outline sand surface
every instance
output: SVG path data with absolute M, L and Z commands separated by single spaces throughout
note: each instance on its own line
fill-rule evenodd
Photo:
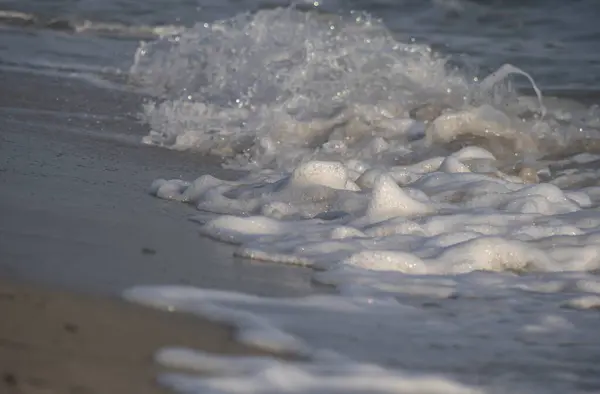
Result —
M 163 312 L 115 300 L 55 291 L 27 285 L 11 283 L 0 280 L 0 315 L 2 319 L 0 326 L 0 393 L 15 394 L 77 394 L 108 393 L 112 394 L 161 393 L 165 391 L 154 382 L 159 369 L 153 362 L 153 355 L 157 349 L 167 346 L 182 346 L 212 352 L 232 354 L 256 354 L 260 352 L 232 341 L 232 332 L 228 328 L 184 314 Z
M 0 221 L 0 276 L 24 281 L 111 295 L 135 285 L 148 284 L 187 284 L 202 287 L 236 290 L 263 295 L 282 296 L 304 295 L 315 291 L 310 269 L 258 262 L 233 257 L 234 248 L 199 236 L 198 225 L 187 219 L 198 212 L 193 207 L 154 198 L 147 191 L 152 181 L 158 177 L 192 179 L 205 173 L 227 176 L 211 159 L 192 153 L 177 152 L 140 145 L 139 141 L 147 131 L 134 117 L 141 107 L 142 98 L 127 93 L 97 88 L 81 80 L 0 70 Z
M 157 177 L 193 179 L 203 173 L 220 171 L 213 160 L 194 155 L 143 146 L 138 141 L 146 131 L 135 119 L 142 98 L 125 93 L 101 89 L 73 79 L 0 69 L 0 274 L 0 394 L 20 394 L 157 393 L 163 391 L 154 382 L 159 371 L 152 358 L 155 351 L 164 346 L 182 346 L 222 353 L 246 353 L 252 350 L 234 342 L 228 328 L 192 317 L 157 311 L 126 303 L 118 298 L 124 289 L 140 284 L 186 284 L 204 287 L 235 290 L 271 296 L 296 296 L 315 292 L 310 270 L 233 258 L 233 248 L 199 236 L 196 225 L 187 219 L 196 212 L 193 207 L 152 198 L 146 191 L 150 183 Z

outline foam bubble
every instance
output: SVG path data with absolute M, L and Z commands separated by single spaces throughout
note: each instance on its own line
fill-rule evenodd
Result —
M 241 218 L 233 216 L 221 216 L 209 222 L 203 226 L 201 231 L 223 241 L 237 243 L 241 243 L 249 237 L 251 239 L 258 236 L 278 234 L 283 230 L 283 226 L 275 220 L 264 217 L 251 217 Z
M 432 208 L 425 203 L 418 201 L 410 196 L 398 186 L 390 176 L 383 174 L 378 176 L 373 189 L 372 196 L 367 209 L 367 216 L 373 220 L 379 221 L 398 216 L 410 216 L 423 215 L 431 212 Z
M 292 173 L 290 181 L 293 185 L 320 185 L 330 187 L 336 189 L 345 189 L 348 183 L 348 175 L 346 167 L 342 163 L 336 162 L 310 161 L 298 166 Z
M 415 256 L 411 254 L 397 251 L 381 251 L 369 250 L 357 253 L 342 261 L 341 264 L 378 271 L 395 271 L 422 274 L 420 273 L 426 273 L 427 269 L 425 263 Z
M 365 269 L 434 274 L 465 273 L 478 270 L 528 272 L 533 271 L 592 270 L 599 266 L 596 259 L 600 252 L 590 237 L 595 226 L 600 220 L 582 221 L 577 213 L 592 205 L 591 200 L 584 191 L 564 191 L 549 183 L 532 185 L 467 170 L 461 160 L 476 158 L 491 159 L 489 152 L 480 148 L 465 150 L 435 161 L 403 168 L 414 180 L 407 186 L 399 186 L 391 175 L 383 170 L 367 169 L 353 182 L 350 177 L 351 170 L 343 162 L 318 160 L 301 163 L 289 174 L 263 176 L 252 175 L 238 181 L 220 181 L 216 178 L 204 176 L 193 182 L 157 180 L 152 187 L 152 192 L 160 197 L 193 202 L 201 210 L 214 213 L 203 224 L 201 232 L 217 239 L 242 245 L 236 253 L 241 256 L 287 263 L 317 266 L 326 269 L 346 265 Z M 576 247 L 564 237 L 580 237 Z M 547 243 L 552 242 L 552 249 L 545 250 Z
M 584 310 L 595 309 L 600 309 L 600 296 L 583 296 L 585 297 L 580 297 L 569 300 L 564 305 L 571 308 Z

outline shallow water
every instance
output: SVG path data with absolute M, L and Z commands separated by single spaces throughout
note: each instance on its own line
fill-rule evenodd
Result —
M 126 140 L 221 159 L 225 167 L 248 172 L 235 182 L 206 174 L 196 179 L 155 180 L 149 187 L 152 195 L 193 205 L 198 213 L 192 218 L 202 235 L 236 245 L 236 256 L 313 268 L 313 281 L 336 288 L 337 294 L 281 300 L 188 287 L 135 287 L 125 294 L 132 301 L 195 313 L 238 326 L 240 341 L 305 357 L 305 361 L 283 363 L 269 359 L 228 359 L 167 348 L 156 357 L 162 364 L 217 374 L 211 378 L 174 374 L 163 376 L 164 383 L 183 392 L 254 393 L 399 392 L 594 392 L 600 388 L 595 361 L 600 355 L 596 329 L 600 299 L 600 214 L 600 136 L 598 28 L 595 19 L 600 13 L 597 2 L 427 1 L 328 1 L 293 4 L 247 1 L 222 3 L 139 1 L 3 2 L 4 7 L 24 14 L 4 12 L 0 67 L 77 78 L 98 87 L 141 96 L 145 103 L 135 115 L 145 126 Z M 115 126 L 101 130 L 106 138 L 122 139 L 124 131 Z
M 454 61 L 489 72 L 503 63 L 513 63 L 533 73 L 543 88 L 596 91 L 599 80 L 597 69 L 599 61 L 596 44 L 600 33 L 596 22 L 600 6 L 593 0 L 571 2 L 562 0 L 520 2 L 508 0 L 469 1 L 465 0 L 406 0 L 396 1 L 374 0 L 323 0 L 315 8 L 310 1 L 293 1 L 300 9 L 315 9 L 322 13 L 337 14 L 363 10 L 377 18 L 382 18 L 387 27 L 403 42 L 412 41 L 433 45 L 436 50 L 455 55 Z M 275 0 L 252 0 L 211 2 L 199 0 L 148 1 L 82 0 L 54 1 L 34 0 L 7 0 L 2 2 L 2 9 L 27 13 L 41 26 L 53 21 L 70 21 L 81 28 L 86 20 L 92 22 L 86 26 L 94 32 L 94 24 L 100 29 L 102 24 L 118 24 L 138 28 L 138 33 L 148 34 L 142 26 L 191 26 L 198 22 L 211 22 L 236 16 L 245 11 L 251 12 L 288 5 L 292 2 Z M 16 18 L 6 18 L 9 23 Z

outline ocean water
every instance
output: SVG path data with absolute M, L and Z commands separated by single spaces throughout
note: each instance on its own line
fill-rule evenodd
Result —
M 126 299 L 166 309 L 186 311 L 235 325 L 240 341 L 298 357 L 287 363 L 273 358 L 230 358 L 200 353 L 189 349 L 162 349 L 156 361 L 168 367 L 184 367 L 188 372 L 163 374 L 161 382 L 181 393 L 584 393 L 600 391 L 600 340 L 596 332 L 600 319 L 600 60 L 600 4 L 592 0 L 523 2 L 447 0 L 278 2 L 274 1 L 19 1 L 1 1 L 0 70 L 19 70 L 78 79 L 102 88 L 138 94 L 146 98 L 134 115 L 144 126 L 144 135 L 127 136 L 136 143 L 218 158 L 226 168 L 243 171 L 237 181 L 204 175 L 196 179 L 158 179 L 148 186 L 152 196 L 194 206 L 199 235 L 237 245 L 236 256 L 313 268 L 313 281 L 335 288 L 335 294 L 279 299 L 240 293 L 174 286 L 134 287 L 125 293 Z M 106 138 L 122 139 L 123 130 L 107 129 Z

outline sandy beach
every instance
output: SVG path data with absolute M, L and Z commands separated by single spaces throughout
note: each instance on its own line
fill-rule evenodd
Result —
M 116 299 L 77 295 L 71 293 L 50 290 L 42 287 L 0 281 L 0 312 L 2 316 L 0 327 L 0 392 L 10 394 L 28 394 L 161 393 L 166 392 L 155 383 L 156 374 L 160 371 L 153 361 L 155 350 L 167 346 L 183 346 L 204 351 L 228 354 L 258 354 L 258 351 L 239 344 L 232 340 L 232 332 L 228 328 L 184 314 L 162 312 L 124 303 Z
M 192 179 L 204 173 L 233 177 L 234 173 L 222 171 L 212 159 L 198 155 L 142 146 L 139 141 L 146 131 L 134 120 L 142 98 L 131 94 L 96 88 L 79 80 L 17 72 L 0 72 L 3 93 L 0 97 L 0 255 L 0 277 L 112 295 L 134 285 L 151 284 L 186 284 L 202 287 L 229 289 L 273 296 L 300 296 L 314 291 L 309 269 L 256 262 L 232 257 L 234 248 L 199 236 L 196 224 L 187 219 L 197 212 L 193 207 L 157 199 L 149 195 L 148 187 L 158 177 Z
M 189 154 L 141 146 L 138 141 L 145 131 L 134 121 L 140 98 L 132 95 L 98 88 L 77 80 L 17 72 L 0 72 L 3 93 L 0 97 L 0 295 L 0 369 L 2 378 L 0 392 L 10 394 L 73 393 L 156 393 L 162 390 L 154 382 L 158 370 L 152 359 L 154 352 L 164 346 L 181 346 L 223 353 L 246 353 L 252 350 L 234 342 L 228 328 L 192 317 L 157 311 L 129 304 L 118 297 L 125 288 L 142 284 L 187 284 L 204 287 L 238 290 L 272 296 L 296 296 L 315 292 L 308 269 L 234 259 L 233 248 L 199 236 L 194 223 L 186 219 L 196 212 L 193 208 L 156 199 L 147 194 L 148 185 L 157 177 L 194 177 L 203 172 L 216 172 L 229 177 L 209 159 Z M 85 97 L 94 97 L 93 106 Z

